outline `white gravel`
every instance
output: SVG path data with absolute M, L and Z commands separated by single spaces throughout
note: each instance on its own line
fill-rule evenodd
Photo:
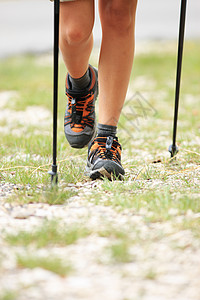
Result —
M 179 215 L 177 209 L 170 209 L 169 213 L 172 217 L 172 221 L 150 223 L 146 220 L 152 215 L 144 208 L 136 213 L 127 209 L 119 213 L 110 206 L 98 205 L 85 200 L 85 195 L 89 193 L 95 200 L 95 192 L 101 189 L 102 181 L 71 184 L 67 188 L 78 190 L 79 195 L 71 198 L 63 205 L 51 205 L 39 203 L 20 205 L 16 203 L 8 203 L 6 198 L 12 195 L 14 200 L 16 190 L 23 188 L 19 185 L 4 182 L 3 175 L 0 175 L 0 299 L 31 300 L 40 300 L 44 299 L 53 300 L 156 300 L 200 300 L 200 240 L 189 230 L 179 229 L 182 223 L 200 219 L 200 214 L 189 211 L 184 215 Z M 46 220 L 59 219 L 67 229 L 76 224 L 90 229 L 92 233 L 88 237 L 80 239 L 74 244 L 61 247 L 55 246 L 38 249 L 31 245 L 27 247 L 9 245 L 4 238 L 8 233 L 16 234 L 22 230 L 31 232 L 45 221 Z M 56 256 L 61 258 L 63 263 L 68 262 L 72 265 L 74 271 L 64 278 L 42 268 L 28 269 L 19 268 L 16 261 L 17 254 L 45 256 Z M 113 261 L 108 247 L 117 241 L 112 237 L 102 237 L 98 235 L 98 231 L 113 228 L 129 234 L 131 242 L 129 249 L 131 260 L 126 263 L 118 263 Z M 34 107 L 12 115 L 17 123 L 23 114 L 22 125 L 26 125 L 27 120 L 34 126 L 37 117 L 44 126 L 49 122 L 49 112 L 42 108 Z M 159 163 L 154 166 L 161 173 L 161 178 L 153 180 L 146 180 L 143 190 L 146 188 L 154 190 L 160 188 L 164 185 L 178 189 L 181 188 L 181 181 L 175 180 L 177 174 L 171 174 L 164 184 L 162 179 L 162 167 Z M 153 161 L 154 157 L 144 149 L 143 154 L 135 149 L 135 158 L 139 161 Z M 199 185 L 198 169 L 193 170 L 194 165 L 188 165 L 189 170 L 187 174 L 194 175 L 195 183 Z M 15 98 L 16 94 L 4 92 L 1 96 L 4 102 L 1 102 L 3 108 L 11 97 Z M 133 174 L 128 183 L 134 182 L 136 176 L 139 185 L 141 181 L 140 174 Z M 138 133 L 137 144 L 141 145 L 143 141 L 142 134 Z M 1 109 L 1 118 L 5 117 L 6 109 Z M 166 138 L 167 134 L 164 129 L 160 137 Z M 140 78 L 136 84 L 140 85 L 144 78 Z M 14 294 L 13 298 L 8 298 L 10 292 Z M 180 178 L 186 174 L 179 174 Z M 34 117 L 30 116 L 34 111 Z M 149 82 L 150 86 L 155 83 Z M 110 197 L 108 193 L 105 197 Z
M 30 299 L 68 299 L 79 300 L 83 299 L 92 300 L 109 299 L 118 300 L 131 299 L 194 300 L 198 300 L 200 292 L 200 241 L 194 238 L 193 234 L 188 230 L 177 231 L 174 225 L 170 221 L 162 223 L 149 224 L 145 222 L 145 214 L 138 215 L 122 213 L 118 213 L 110 207 L 98 206 L 81 201 L 80 197 L 75 197 L 68 204 L 60 206 L 50 206 L 46 204 L 32 204 L 20 206 L 16 205 L 0 204 L 0 226 L 1 236 L 0 243 L 1 247 L 0 254 L 2 258 L 1 267 L 0 285 L 2 291 L 8 290 L 18 292 L 17 300 Z M 38 268 L 32 270 L 26 269 L 19 269 L 16 264 L 16 253 L 30 253 L 34 250 L 33 254 L 41 255 L 41 251 L 30 247 L 26 248 L 20 247 L 10 247 L 3 239 L 5 232 L 16 233 L 20 230 L 31 231 L 47 219 L 53 219 L 57 217 L 69 227 L 74 224 L 81 224 L 93 230 L 94 234 L 80 240 L 72 245 L 64 247 L 51 247 L 42 250 L 43 255 L 56 255 L 64 261 L 70 261 L 74 269 L 73 273 L 64 278 L 45 270 Z M 130 250 L 132 261 L 128 263 L 112 263 L 106 248 L 114 242 L 108 237 L 101 237 L 94 233 L 97 229 L 107 228 L 109 224 L 123 231 L 128 230 L 131 234 L 131 238 L 137 237 L 136 241 L 131 245 Z M 199 214 L 188 213 L 187 219 L 200 218 Z

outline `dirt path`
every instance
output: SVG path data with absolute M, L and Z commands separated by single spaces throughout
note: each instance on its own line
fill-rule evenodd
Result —
M 0 187 L 0 299 L 31 300 L 39 300 L 43 299 L 54 300 L 60 299 L 67 300 L 194 300 L 200 300 L 200 242 L 189 229 L 178 228 L 183 221 L 191 222 L 200 218 L 200 214 L 188 211 L 186 215 L 179 215 L 176 210 L 171 209 L 170 213 L 173 217 L 173 221 L 157 222 L 148 222 L 148 218 L 152 218 L 150 213 L 143 207 L 138 213 L 128 209 L 121 212 L 103 204 L 95 204 L 95 194 L 101 190 L 102 181 L 72 184 L 67 187 L 78 191 L 78 196 L 71 197 L 64 205 L 51 205 L 39 203 L 19 205 L 7 202 L 6 197 L 21 187 L 18 185 L 5 183 L 1 181 Z M 50 221 L 57 219 L 64 229 L 68 229 L 75 225 L 81 228 L 87 227 L 89 233 L 86 237 L 78 239 L 77 242 L 64 246 L 52 245 L 41 248 L 31 245 L 25 246 L 11 246 L 5 239 L 8 233 L 17 234 L 22 230 L 30 233 L 31 238 L 35 229 L 45 225 L 46 220 Z M 63 264 L 69 262 L 73 270 L 70 274 L 64 277 L 40 267 L 34 268 L 20 268 L 17 256 L 31 256 L 32 255 L 39 257 L 59 257 Z M 119 231 L 128 236 L 128 255 L 124 261 L 114 254 L 113 249 L 119 249 L 126 252 L 126 239 L 115 237 Z M 13 94 L 5 93 L 1 95 L 1 113 L 6 112 L 5 104 Z M 37 115 L 39 122 L 43 119 L 48 120 L 49 116 L 48 111 L 40 110 L 40 113 L 34 115 L 34 123 Z M 21 114 L 26 125 L 26 116 L 30 120 L 29 115 L 19 111 L 14 117 L 21 119 Z M 153 184 L 155 189 L 163 182 L 159 181 L 153 181 L 147 184 Z M 91 195 L 91 201 L 87 201 L 86 196 Z M 109 197 L 109 193 L 104 197 Z

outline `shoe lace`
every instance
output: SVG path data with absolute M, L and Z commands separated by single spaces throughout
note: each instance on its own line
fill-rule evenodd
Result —
M 107 159 L 115 161 L 119 163 L 120 161 L 120 159 L 121 153 L 119 153 L 119 148 L 121 152 L 121 148 L 121 147 L 117 140 L 117 138 L 114 138 L 110 136 L 106 138 L 97 137 L 95 141 L 98 143 L 97 150 L 97 154 L 99 158 L 103 159 Z
M 68 94 L 67 93 L 68 99 L 68 112 L 69 114 L 66 119 L 66 124 L 70 123 L 73 128 L 76 124 L 82 125 L 82 127 L 83 127 L 87 125 L 93 128 L 94 120 L 92 117 L 92 115 L 94 111 L 93 97 L 93 93 L 89 93 L 87 96 L 81 97 L 74 97 Z

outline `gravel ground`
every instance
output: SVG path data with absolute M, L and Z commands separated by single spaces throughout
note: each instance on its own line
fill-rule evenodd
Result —
M 134 244 L 130 250 L 133 260 L 128 263 L 110 263 L 109 256 L 105 251 L 110 242 L 109 238 L 92 235 L 79 241 L 75 244 L 65 247 L 53 247 L 41 250 L 36 249 L 34 254 L 43 255 L 57 255 L 64 260 L 69 260 L 74 270 L 73 274 L 64 278 L 45 270 L 38 268 L 32 270 L 26 269 L 19 269 L 16 265 L 16 253 L 29 253 L 31 248 L 25 249 L 21 247 L 11 247 L 1 239 L 1 267 L 4 271 L 0 278 L 0 285 L 2 290 L 15 291 L 18 295 L 15 299 L 58 299 L 56 298 L 79 300 L 79 299 L 96 300 L 104 299 L 109 300 L 141 299 L 184 300 L 198 300 L 200 292 L 200 241 L 195 239 L 189 230 L 177 231 L 172 222 L 149 224 L 145 223 L 145 211 L 135 215 L 129 212 L 118 213 L 109 207 L 93 205 L 81 200 L 81 195 L 72 199 L 64 206 L 50 206 L 46 204 L 32 204 L 19 206 L 6 203 L 0 205 L 0 220 L 1 236 L 4 236 L 5 232 L 13 233 L 22 230 L 30 231 L 47 219 L 60 218 L 67 227 L 73 224 L 87 224 L 87 228 L 99 229 L 108 224 L 124 230 L 133 228 L 133 237 L 136 231 L 143 242 Z M 200 218 L 200 214 L 194 214 L 188 211 L 187 220 Z M 180 223 L 183 217 L 177 216 L 175 222 Z M 8 194 L 13 186 L 5 185 Z M 88 191 L 88 187 L 82 187 L 82 192 Z
M 150 223 L 146 221 L 149 213 L 143 208 L 138 214 L 128 210 L 121 212 L 115 210 L 111 207 L 90 202 L 84 200 L 87 194 L 95 195 L 96 191 L 101 189 L 101 181 L 72 184 L 68 187 L 78 191 L 80 195 L 70 198 L 65 205 L 31 204 L 18 205 L 7 202 L 7 198 L 23 187 L 17 184 L 5 183 L 1 174 L 0 190 L 0 299 L 33 300 L 50 299 L 81 300 L 189 300 L 200 300 L 200 240 L 196 238 L 190 230 L 178 230 L 178 226 L 184 221 L 189 221 L 200 219 L 200 214 L 189 211 L 184 216 L 178 215 L 176 210 L 172 209 L 169 213 L 174 217 L 172 221 Z M 22 230 L 30 231 L 42 225 L 45 220 L 51 220 L 57 218 L 68 229 L 73 223 L 91 229 L 93 233 L 87 237 L 80 239 L 74 244 L 62 247 L 56 246 L 39 249 L 31 247 L 11 246 L 3 239 L 7 233 L 16 233 Z M 41 268 L 29 269 L 17 267 L 16 254 L 34 254 L 40 256 L 56 255 L 73 266 L 73 272 L 69 276 L 63 277 Z M 109 226 L 128 232 L 135 241 L 130 247 L 131 261 L 122 263 L 113 263 L 107 249 L 113 242 L 110 237 L 99 236 L 96 232 Z M 23 121 L 22 125 L 26 125 L 26 121 L 34 123 L 43 120 L 45 126 L 49 121 L 50 115 L 47 110 L 37 107 L 37 114 L 31 119 L 28 107 L 25 113 L 19 111 L 12 117 Z M 1 112 L 1 117 L 11 113 L 5 106 L 9 99 L 13 96 L 13 92 L 5 92 L 0 94 Z M 161 179 L 146 183 L 158 189 L 162 183 Z M 190 175 L 195 175 L 198 170 L 193 170 Z M 167 184 L 172 184 L 172 176 Z M 195 184 L 200 184 L 197 178 Z M 142 153 L 138 153 L 139 160 Z

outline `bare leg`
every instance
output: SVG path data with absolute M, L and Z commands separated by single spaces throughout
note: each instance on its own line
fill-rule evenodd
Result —
M 99 123 L 103 124 L 116 126 L 118 122 L 119 118 L 125 99 L 130 77 L 134 54 L 134 39 L 135 19 L 135 15 L 137 3 L 137 0 L 99 0 L 99 8 L 102 27 L 102 43 L 99 64 L 99 83 L 100 87 L 99 104 Z
M 66 67 L 67 67 L 68 71 L 73 78 L 79 78 L 84 75 L 88 68 L 88 63 L 90 55 L 92 50 L 93 44 L 93 37 L 92 32 L 94 21 L 94 0 L 77 0 L 70 2 L 65 2 L 60 4 L 60 47 Z

